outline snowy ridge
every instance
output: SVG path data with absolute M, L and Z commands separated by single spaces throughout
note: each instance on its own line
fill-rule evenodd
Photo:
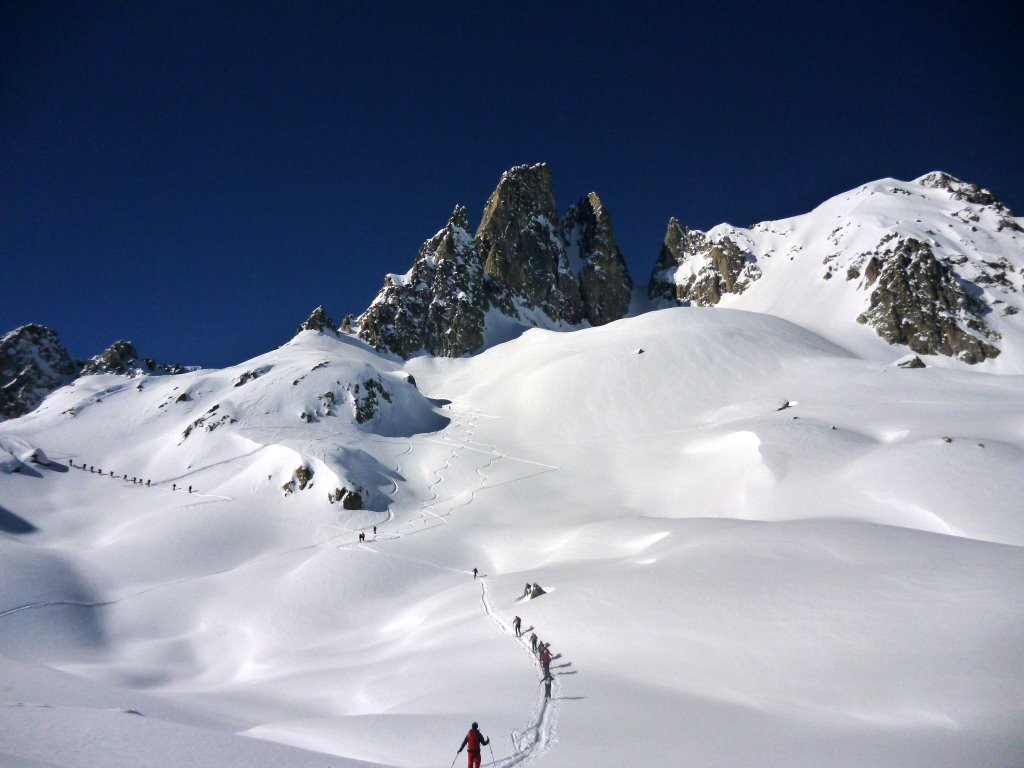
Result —
M 887 177 L 833 197 L 806 214 L 743 228 L 722 223 L 705 233 L 687 230 L 682 236 L 690 254 L 659 262 L 651 279 L 651 295 L 662 296 L 672 292 L 694 303 L 769 313 L 801 325 L 863 356 L 881 360 L 903 347 L 903 340 L 886 339 L 866 315 L 876 299 L 876 274 L 902 243 L 920 243 L 963 289 L 962 304 L 951 319 L 956 326 L 999 349 L 983 366 L 989 371 L 1023 372 L 1024 327 L 1019 314 L 1024 308 L 1024 220 L 1015 217 L 989 192 L 936 171 L 908 183 Z M 950 365 L 952 352 L 930 355 L 929 364 Z M 714 249 L 736 247 L 728 263 L 735 273 L 727 275 L 725 254 Z M 907 300 L 926 305 L 932 288 Z M 947 312 L 952 298 L 935 312 Z M 709 280 L 719 287 L 707 291 Z

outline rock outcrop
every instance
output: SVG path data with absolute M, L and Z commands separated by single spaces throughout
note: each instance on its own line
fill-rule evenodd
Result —
M 592 192 L 568 210 L 562 224 L 562 239 L 568 254 L 570 270 L 577 275 L 584 317 L 592 326 L 602 325 L 624 317 L 627 313 L 632 299 L 633 285 L 625 260 L 616 243 L 610 217 L 598 195 Z
M 435 356 L 457 357 L 479 351 L 485 342 L 487 313 L 493 310 L 524 326 L 542 324 L 554 327 L 603 324 L 623 317 L 629 309 L 633 286 L 626 264 L 616 244 L 609 215 L 596 194 L 588 195 L 559 221 L 548 165 L 519 166 L 504 173 L 487 201 L 476 234 L 471 236 L 466 209 L 458 206 L 446 226 L 422 245 L 410 271 L 404 275 L 387 275 L 384 287 L 359 320 L 359 336 L 376 348 L 407 358 L 422 351 Z
M 80 371 L 80 375 L 111 374 L 133 377 L 146 374 L 166 374 L 171 375 L 185 372 L 187 368 L 177 364 L 169 364 L 157 363 L 153 358 L 140 358 L 132 342 L 125 340 L 120 340 L 115 342 L 102 353 L 85 362 Z
M 315 331 L 322 334 L 326 333 L 330 335 L 338 335 L 339 331 L 337 325 L 330 317 L 321 305 L 312 311 L 308 318 L 296 328 L 296 334 L 306 331 Z
M 872 289 L 869 309 L 857 318 L 858 322 L 869 325 L 888 343 L 905 345 L 918 354 L 936 354 L 954 357 L 971 364 L 998 356 L 1001 351 L 990 343 L 1000 338 L 985 322 L 986 306 L 969 295 L 948 265 L 938 260 L 929 245 L 908 237 L 894 241 L 891 246 L 870 259 L 865 266 L 865 284 Z
M 0 420 L 16 418 L 35 409 L 50 393 L 74 380 L 78 374 L 82 364 L 72 359 L 55 331 L 38 324 L 29 324 L 15 329 L 0 339 Z
M 387 275 L 384 287 L 359 320 L 359 336 L 376 348 L 389 351 L 407 358 L 422 350 L 434 356 L 457 357 L 478 350 L 484 343 L 484 316 L 488 306 L 483 269 L 469 227 L 466 209 L 457 205 L 445 227 L 422 245 L 411 269 L 406 275 Z
M 679 303 L 700 306 L 716 306 L 725 294 L 741 294 L 762 275 L 756 257 L 743 249 L 728 235 L 713 237 L 701 231 L 682 227 L 675 218 L 670 218 L 662 247 L 648 287 L 648 296 L 653 299 L 669 299 Z
M 570 267 L 558 219 L 550 172 L 546 164 L 516 167 L 504 173 L 485 205 L 483 215 L 475 236 L 476 246 L 489 280 L 491 301 L 509 315 L 514 315 L 514 302 L 527 309 L 537 309 L 556 322 L 579 323 L 583 318 L 582 299 L 577 278 Z

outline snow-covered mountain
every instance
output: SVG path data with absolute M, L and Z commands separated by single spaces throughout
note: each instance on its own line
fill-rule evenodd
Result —
M 31 324 L 20 327 L 0 338 L 0 420 L 17 417 L 34 409 L 52 392 L 69 383 L 79 376 L 110 373 L 131 377 L 144 374 L 174 374 L 184 372 L 187 368 L 174 364 L 161 364 L 150 358 L 140 358 L 133 344 L 126 340 L 117 341 L 102 353 L 83 362 L 72 358 L 55 331 L 38 324 Z
M 683 227 L 673 218 L 669 223 L 660 257 L 648 285 L 651 298 L 698 306 L 721 306 L 768 313 L 785 318 L 865 355 L 881 341 L 923 355 L 952 358 L 971 364 L 997 359 L 1008 348 L 1013 353 L 989 368 L 1023 372 L 1024 323 L 1018 315 L 1024 307 L 1024 225 L 989 191 L 936 171 L 908 183 L 884 178 L 832 198 L 805 215 L 743 228 L 722 224 L 705 233 Z
M 161 376 L 87 375 L 53 393 L 35 412 L 0 424 L 0 448 L 15 459 L 0 467 L 0 647 L 0 761 L 6 766 L 425 766 L 449 764 L 471 720 L 491 738 L 495 765 L 616 766 L 638 758 L 660 766 L 1006 766 L 1023 752 L 1024 523 L 1020 485 L 1024 461 L 1024 377 L 980 373 L 976 367 L 903 369 L 887 359 L 866 359 L 792 323 L 761 313 L 677 307 L 570 333 L 536 329 L 467 359 L 383 357 L 353 336 L 306 329 L 283 347 L 231 368 Z M 553 697 L 546 700 L 528 638 L 533 632 L 552 647 Z M 541 585 L 547 594 L 523 601 L 524 583 Z M 523 617 L 524 639 L 511 630 L 515 615 Z M 359 510 L 338 501 L 358 492 Z
M 1024 306 L 1024 224 L 988 190 L 935 171 L 908 183 L 886 178 L 839 195 L 803 215 L 744 228 L 722 224 L 705 233 L 671 219 L 646 291 L 652 308 L 673 304 L 728 307 L 770 313 L 797 323 L 862 354 L 878 354 L 885 344 L 925 356 L 974 364 L 996 360 L 1008 348 L 1015 351 L 993 368 L 1020 372 L 1024 322 L 1017 315 Z M 532 326 L 563 330 L 604 324 L 649 307 L 633 298 L 633 281 L 616 243 L 608 212 L 593 192 L 558 218 L 547 165 L 516 167 L 505 173 L 485 206 L 480 225 L 472 235 L 465 207 L 457 206 L 447 226 L 423 244 L 409 273 L 387 276 L 384 287 L 360 319 L 359 335 L 378 349 L 409 357 L 419 352 L 451 357 L 474 353 Z
M 1021 285 L 1020 223 L 986 191 L 940 175 L 866 185 L 793 219 L 701 233 L 672 224 L 650 288 L 660 308 L 624 317 L 627 280 L 601 201 L 592 195 L 557 221 L 543 192 L 547 169 L 533 166 L 507 173 L 474 234 L 463 207 L 420 250 L 411 272 L 390 282 L 350 334 L 318 307 L 281 348 L 222 370 L 171 370 L 142 361 L 123 344 L 49 383 L 38 408 L 0 423 L 0 764 L 12 768 L 444 766 L 474 720 L 492 740 L 485 757 L 496 766 L 619 766 L 630 761 L 683 766 L 990 767 L 1016 765 L 1024 751 L 1024 498 L 1024 368 L 1018 314 Z M 44 328 L 19 343 L 22 357 L 4 371 L 64 370 Z M 532 634 L 551 646 L 552 697 L 546 698 Z M 904 341 L 881 336 L 894 325 L 904 329 Z
M 73 360 L 55 331 L 37 324 L 30 324 L 17 328 L 0 338 L 0 420 L 19 416 L 32 410 L 39 405 L 48 394 L 73 380 L 81 370 L 81 364 Z

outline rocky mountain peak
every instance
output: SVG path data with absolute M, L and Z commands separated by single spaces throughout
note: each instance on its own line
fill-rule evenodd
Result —
M 546 163 L 516 166 L 503 173 L 497 186 L 486 202 L 477 236 L 500 233 L 510 225 L 525 224 L 535 216 L 545 216 L 550 222 L 558 219 L 550 169 Z
M 295 334 L 310 330 L 320 333 L 337 334 L 337 325 L 330 317 L 322 306 L 318 306 L 312 312 L 307 319 L 296 328 Z
M 80 364 L 71 358 L 55 331 L 38 324 L 29 324 L 20 327 L 0 338 L 0 420 L 18 417 L 35 409 L 49 393 L 69 383 L 77 376 Z
M 979 205 L 1002 205 L 997 197 L 991 191 L 976 184 L 964 182 L 946 172 L 936 171 L 924 175 L 915 180 L 920 185 L 931 188 L 945 190 L 950 193 L 954 199 Z
M 186 368 L 177 364 L 164 364 L 155 362 L 152 358 L 140 358 L 133 343 L 127 340 L 117 340 L 101 354 L 93 357 L 82 366 L 79 375 L 113 374 L 131 377 L 147 374 L 176 374 L 186 372 Z
M 454 210 L 445 226 L 421 245 L 410 271 L 404 275 L 387 275 L 384 287 L 359 320 L 359 336 L 377 349 L 386 350 L 407 358 L 421 351 L 437 356 L 455 357 L 477 351 L 483 344 L 484 318 L 488 305 L 484 274 L 469 227 L 467 209 L 459 204 Z
M 514 314 L 516 302 L 540 310 L 557 321 L 579 323 L 583 315 L 578 285 L 568 266 L 564 246 L 559 236 L 558 221 L 550 171 L 545 164 L 519 166 L 504 173 L 497 187 L 486 203 L 480 225 L 475 235 L 476 247 L 486 275 L 491 279 L 491 302 L 508 314 Z
M 577 274 L 584 318 L 593 325 L 601 325 L 623 317 L 628 311 L 632 296 L 633 284 L 624 258 L 616 243 L 611 218 L 598 195 L 592 192 L 568 210 L 562 224 L 562 239 L 566 246 L 570 269 Z
M 626 315 L 632 296 L 632 281 L 615 239 L 608 211 L 598 195 L 592 192 L 567 211 L 564 221 L 558 219 L 550 169 L 545 163 L 518 166 L 504 172 L 484 207 L 481 223 L 471 238 L 465 207 L 457 206 L 445 227 L 422 245 L 410 273 L 386 276 L 383 289 L 360 319 L 360 336 L 374 347 L 407 357 L 422 349 L 434 355 L 455 356 L 477 352 L 484 344 L 486 315 L 492 309 L 523 326 L 548 324 L 552 327 L 606 323 Z
M 446 226 L 448 230 L 460 229 L 468 233 L 470 232 L 470 227 L 467 208 L 460 204 L 455 206 Z

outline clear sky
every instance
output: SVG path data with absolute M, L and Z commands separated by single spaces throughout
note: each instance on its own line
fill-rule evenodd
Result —
M 522 163 L 549 162 L 561 211 L 592 190 L 603 198 L 635 281 L 646 284 L 670 216 L 699 229 L 725 221 L 741 225 L 803 213 L 834 194 L 882 176 L 910 179 L 936 168 L 991 188 L 1018 214 L 1024 213 L 1024 124 L 1022 14 L 992 3 L 699 3 L 662 3 L 222 2 L 29 2 L 0 2 L 0 334 L 31 321 L 53 327 L 76 357 L 94 356 L 119 337 L 133 340 L 142 356 L 219 368 L 281 345 L 317 304 L 337 318 L 366 309 L 388 272 L 406 272 L 421 242 L 443 226 L 456 202 L 468 206 L 473 227 L 503 169 Z

